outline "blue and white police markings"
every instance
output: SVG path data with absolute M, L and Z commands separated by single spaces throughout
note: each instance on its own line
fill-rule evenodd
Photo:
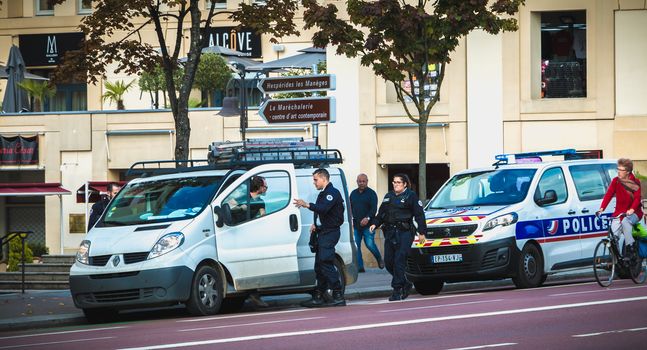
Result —
M 536 220 L 518 222 L 516 228 L 516 239 L 539 239 L 541 243 L 546 242 L 566 240 L 584 238 L 579 235 L 594 233 L 606 232 L 608 228 L 607 220 L 602 220 L 594 215 L 571 217 L 566 217 L 554 219 Z
M 331 195 L 327 195 L 326 198 L 328 201 L 332 201 L 333 200 L 333 196 Z

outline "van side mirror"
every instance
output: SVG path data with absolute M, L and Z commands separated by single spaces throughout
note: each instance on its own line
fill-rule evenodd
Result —
M 537 205 L 543 206 L 548 204 L 555 203 L 557 200 L 557 195 L 555 190 L 547 190 L 544 195 L 544 197 L 537 200 L 536 201 Z
M 232 222 L 231 210 L 228 204 L 226 203 L 221 206 L 223 207 L 215 206 L 213 210 L 216 217 L 216 226 L 220 228 L 224 226 L 224 225 L 228 225 L 229 226 Z

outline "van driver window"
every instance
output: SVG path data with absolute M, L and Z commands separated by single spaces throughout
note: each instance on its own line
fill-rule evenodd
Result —
M 537 189 L 535 193 L 534 198 L 536 200 L 543 198 L 548 190 L 555 190 L 557 197 L 557 201 L 551 205 L 563 203 L 566 201 L 568 196 L 567 189 L 563 172 L 560 167 L 555 167 L 557 168 L 552 168 L 545 171 L 540 180 L 538 184 Z
M 228 204 L 231 209 L 232 219 L 232 225 L 236 225 L 268 215 L 281 210 L 289 204 L 290 200 L 290 185 L 289 176 L 286 172 L 275 171 L 271 172 L 260 173 L 247 179 L 236 188 L 224 199 L 223 204 Z

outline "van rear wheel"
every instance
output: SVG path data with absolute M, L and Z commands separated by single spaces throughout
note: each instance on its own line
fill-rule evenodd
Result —
M 516 268 L 517 272 L 515 277 L 511 278 L 517 288 L 534 288 L 540 286 L 544 280 L 544 274 L 543 257 L 535 245 L 531 244 L 527 244 L 523 249 L 519 257 Z
M 214 268 L 205 265 L 200 267 L 196 272 L 192 281 L 190 297 L 186 303 L 186 306 L 190 314 L 200 316 L 209 315 L 213 315 L 218 313 L 222 304 L 223 299 L 222 286 L 222 279 L 219 272 Z
M 444 285 L 444 281 L 439 279 L 431 279 L 427 280 L 422 280 L 414 282 L 414 286 L 417 292 L 422 295 L 435 295 L 439 293 L 442 289 Z
M 335 258 L 334 263 L 334 265 L 337 270 L 339 274 L 341 284 L 342 294 L 345 294 L 346 284 L 346 277 L 343 262 L 339 260 L 341 259 Z

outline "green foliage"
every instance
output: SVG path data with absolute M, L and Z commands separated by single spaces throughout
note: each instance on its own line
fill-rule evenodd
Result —
M 292 92 L 288 93 L 280 93 L 272 95 L 272 98 L 276 99 L 295 98 L 300 98 L 309 97 L 313 96 L 313 92 Z M 309 75 L 313 73 L 309 70 L 301 69 L 294 69 L 280 75 L 285 77 L 294 76 Z M 317 70 L 318 74 L 327 74 L 327 68 L 326 61 L 320 61 L 317 65 Z M 327 96 L 327 91 L 319 92 L 317 96 Z
M 202 90 L 209 92 L 208 96 L 210 96 L 213 91 L 224 90 L 228 82 L 232 76 L 231 70 L 228 66 L 226 60 L 221 55 L 212 53 L 203 54 L 197 68 L 194 86 Z
M 647 176 L 641 174 L 637 171 L 635 171 L 635 174 L 634 174 L 637 179 L 641 181 L 647 181 Z
M 106 81 L 104 85 L 106 90 L 102 97 L 104 103 L 107 99 L 110 102 L 116 103 L 118 110 L 122 110 L 126 108 L 123 103 L 123 98 L 124 94 L 128 91 L 134 82 L 132 81 L 126 85 L 122 79 L 113 83 L 108 81 Z
M 9 259 L 8 264 L 7 271 L 18 271 L 22 263 L 22 240 L 18 237 L 11 240 L 9 244 Z M 32 251 L 27 243 L 25 243 L 25 263 L 33 263 L 33 255 Z
M 34 257 L 41 257 L 45 255 L 49 254 L 49 248 L 44 245 L 45 244 L 37 243 L 29 243 L 29 246 L 31 249 Z
M 30 95 L 34 100 L 34 110 L 38 112 L 44 110 L 44 103 L 45 98 L 49 98 L 53 97 L 56 93 L 56 87 L 46 82 L 42 81 L 38 81 L 29 79 L 26 79 L 21 82 L 17 84 Z
M 188 104 L 190 109 L 191 108 L 198 108 L 203 107 L 203 106 L 206 101 L 203 101 L 199 99 L 191 98 L 190 97 Z

